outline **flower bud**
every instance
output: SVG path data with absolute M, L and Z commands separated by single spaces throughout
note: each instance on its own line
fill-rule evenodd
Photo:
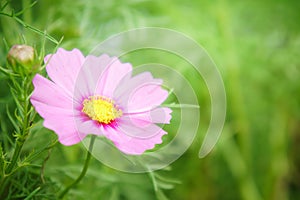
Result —
M 26 45 L 16 45 L 12 46 L 8 54 L 7 59 L 8 62 L 14 71 L 19 71 L 20 69 L 19 70 L 20 65 L 22 68 L 25 68 L 21 70 L 29 71 L 32 69 L 35 61 L 35 55 L 34 48 L 30 46 Z

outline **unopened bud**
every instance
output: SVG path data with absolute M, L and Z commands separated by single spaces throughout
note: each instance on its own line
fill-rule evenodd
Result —
M 7 59 L 9 64 L 10 64 L 14 71 L 18 69 L 18 66 L 21 66 L 27 69 L 25 70 L 27 71 L 31 69 L 32 69 L 35 61 L 35 55 L 34 48 L 30 46 L 26 45 L 15 45 L 13 46 L 12 46 L 8 54 Z

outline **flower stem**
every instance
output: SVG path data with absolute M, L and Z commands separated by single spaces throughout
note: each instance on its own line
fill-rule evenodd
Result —
M 8 166 L 6 173 L 9 174 L 11 173 L 15 166 L 20 154 L 21 150 L 23 146 L 24 142 L 20 141 L 17 139 L 16 143 L 16 147 L 15 147 L 11 162 L 10 163 Z
M 75 181 L 69 185 L 60 193 L 58 197 L 60 198 L 58 199 L 63 199 L 63 197 L 67 194 L 70 189 L 78 184 L 85 175 L 87 171 L 91 157 L 91 153 L 93 148 L 96 137 L 97 136 L 93 135 L 90 141 L 89 148 L 89 150 L 88 150 L 84 166 L 81 172 L 81 173 Z
M 9 182 L 8 182 L 10 177 L 15 171 L 17 168 L 16 166 L 18 161 L 24 144 L 30 131 L 30 123 L 29 125 L 30 117 L 30 104 L 28 98 L 28 90 L 30 90 L 31 84 L 31 78 L 28 82 L 25 78 L 24 83 L 25 84 L 21 87 L 25 89 L 21 91 L 20 92 L 21 100 L 18 100 L 22 102 L 23 110 L 21 115 L 23 116 L 22 120 L 20 123 L 21 130 L 16 136 L 16 141 L 14 151 L 11 159 L 9 163 L 4 171 L 4 174 L 0 181 L 0 198 L 1 200 L 4 194 L 5 196 L 5 190 Z M 10 77 L 11 80 L 17 84 L 16 80 L 12 77 Z

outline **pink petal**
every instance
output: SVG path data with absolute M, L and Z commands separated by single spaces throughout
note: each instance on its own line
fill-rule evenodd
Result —
M 59 122 L 58 118 L 62 117 L 60 116 L 67 117 L 72 117 L 79 113 L 75 113 L 74 111 L 75 110 L 58 107 L 53 106 L 46 104 L 42 102 L 31 99 L 31 102 L 35 109 L 39 114 L 39 115 L 45 119 L 53 119 L 53 121 L 57 121 Z
M 136 76 L 127 81 L 126 85 L 120 85 L 120 89 L 115 92 L 114 96 L 117 101 L 123 109 L 123 113 L 130 113 L 143 112 L 148 111 L 158 106 L 165 101 L 168 96 L 168 91 L 161 88 L 162 80 L 152 78 L 151 73 L 144 73 Z
M 73 108 L 73 103 L 71 97 L 66 95 L 65 91 L 54 83 L 47 79 L 37 74 L 33 79 L 34 89 L 33 93 L 30 100 L 32 104 L 40 115 L 40 116 L 44 118 L 44 126 L 49 129 L 53 130 L 58 136 L 60 142 L 65 145 L 71 145 L 75 144 L 79 142 L 84 138 L 86 134 L 90 133 L 90 129 L 85 128 L 86 132 L 82 131 L 80 132 L 76 129 L 84 122 L 81 121 L 82 115 L 81 111 Z
M 153 83 L 149 83 L 149 82 L 144 84 L 134 90 L 128 100 L 128 106 L 127 104 L 128 113 L 137 112 L 151 109 L 157 106 L 158 106 L 165 101 L 168 96 L 168 92 L 167 91 L 162 89 L 160 85 L 161 84 Z
M 134 113 L 128 114 L 128 116 L 134 125 L 139 126 L 145 126 L 152 123 L 169 124 L 172 117 L 171 115 L 172 111 L 171 109 L 164 107 L 160 107 L 147 111 L 139 113 Z
M 81 101 L 85 98 L 87 98 L 95 94 L 96 85 L 99 78 L 103 72 L 106 66 L 109 62 L 110 61 L 110 57 L 108 55 L 104 54 L 99 57 L 93 56 L 91 55 L 87 56 L 85 61 L 80 71 L 75 84 L 75 91 L 74 95 L 76 99 Z
M 109 63 L 105 68 L 100 78 L 99 76 L 96 90 L 96 94 L 100 94 L 107 97 L 112 98 L 115 90 L 119 85 L 122 79 L 126 77 L 127 78 L 131 76 L 132 67 L 131 64 L 127 63 L 122 63 L 115 57 L 111 57 Z
M 64 145 L 67 146 L 73 145 L 78 143 L 82 141 L 86 136 L 87 135 L 76 132 L 65 132 L 62 134 L 60 134 L 56 132 L 57 133 L 59 142 Z
M 161 139 L 163 135 L 167 134 L 166 132 L 161 129 L 160 130 L 156 135 L 150 138 L 144 139 L 139 138 L 131 137 L 122 132 L 122 130 L 117 130 L 111 127 L 106 127 L 103 132 L 106 137 L 112 141 L 119 150 L 126 154 L 139 155 L 143 153 L 147 150 L 152 149 L 154 148 L 156 144 L 158 144 L 162 143 L 162 139 Z
M 101 127 L 102 125 L 95 121 L 91 120 L 89 120 L 79 123 L 78 128 L 80 132 L 87 134 L 101 135 L 103 134 L 101 130 Z
M 39 102 L 40 101 L 31 100 L 31 101 L 34 106 L 36 110 L 44 119 L 44 126 L 49 129 L 54 131 L 58 136 L 60 142 L 65 145 L 71 145 L 75 144 L 79 142 L 84 138 L 86 134 L 82 132 L 82 133 L 79 132 L 76 127 L 81 125 L 80 124 L 76 124 L 75 121 L 76 117 L 73 110 L 70 110 L 62 108 L 50 106 L 46 104 Z
M 76 144 L 80 142 L 85 138 L 86 134 L 82 133 L 81 133 L 75 129 L 76 125 L 75 127 L 74 121 L 71 121 L 71 118 L 64 118 L 62 122 L 53 126 L 53 122 L 50 121 L 45 119 L 44 123 L 43 123 L 45 127 L 52 130 L 58 135 L 58 139 L 60 143 L 67 146 Z
M 122 131 L 122 132 L 130 137 L 133 137 L 143 139 L 147 139 L 152 137 L 156 135 L 161 131 L 161 127 L 160 127 L 155 124 L 151 123 L 146 123 L 148 122 L 139 119 L 135 119 L 131 118 L 128 116 L 124 116 L 118 120 L 117 123 L 118 130 Z
M 88 96 L 97 95 L 105 96 L 111 98 L 114 91 L 117 86 L 124 76 L 129 75 L 132 69 L 131 65 L 127 63 L 123 64 L 115 57 L 110 57 L 105 54 L 98 57 L 90 55 L 86 57 L 86 59 L 80 72 L 76 83 L 75 98 L 79 100 L 81 98 L 87 98 Z
M 131 78 L 125 78 L 120 82 L 119 87 L 116 88 L 113 95 L 115 100 L 119 102 L 124 102 L 124 107 L 125 107 L 131 92 L 132 91 L 134 91 L 137 87 L 145 82 L 148 82 L 153 80 L 153 78 L 150 72 L 145 72 Z
M 46 63 L 46 67 L 47 73 L 52 80 L 59 86 L 64 89 L 65 93 L 66 91 L 72 98 L 74 89 L 75 82 L 79 71 L 84 61 L 84 57 L 81 52 L 77 49 L 73 49 L 72 51 L 67 51 L 61 48 L 59 48 L 57 52 L 54 54 L 50 54 L 45 57 L 44 62 Z
M 52 82 L 38 74 L 35 76 L 33 80 L 34 90 L 31 97 L 31 101 L 42 102 L 42 103 L 57 107 L 68 109 L 72 109 L 73 104 L 72 103 L 72 99 L 63 91 L 64 90 Z M 34 102 L 33 105 L 35 106 Z
M 60 142 L 65 145 L 72 145 L 78 143 L 88 134 L 94 134 L 98 135 L 103 134 L 99 131 L 101 130 L 95 122 L 91 120 L 86 121 L 82 120 L 82 117 L 80 111 L 69 110 L 61 108 L 50 106 L 46 104 L 33 100 L 31 100 L 37 111 L 44 119 L 44 126 L 49 129 L 54 131 L 58 136 Z

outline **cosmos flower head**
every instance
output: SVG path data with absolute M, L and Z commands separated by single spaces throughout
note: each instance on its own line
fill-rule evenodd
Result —
M 46 64 L 46 70 L 50 80 L 38 74 L 33 79 L 34 90 L 31 98 L 31 102 L 39 114 L 44 120 L 44 126 L 49 129 L 53 130 L 58 136 L 58 141 L 64 145 L 73 145 L 82 141 L 87 135 L 92 134 L 105 137 L 113 142 L 116 147 L 123 153 L 137 155 L 141 154 L 162 142 L 162 136 L 168 133 L 158 125 L 170 123 L 172 110 L 160 105 L 168 98 L 168 91 L 162 88 L 162 80 L 154 78 L 150 72 L 144 72 L 134 76 L 132 74 L 132 66 L 128 63 L 123 63 L 116 57 L 111 57 L 105 54 L 98 56 L 88 55 L 86 58 L 77 48 L 69 52 L 61 48 L 54 54 L 47 55 L 44 60 Z

